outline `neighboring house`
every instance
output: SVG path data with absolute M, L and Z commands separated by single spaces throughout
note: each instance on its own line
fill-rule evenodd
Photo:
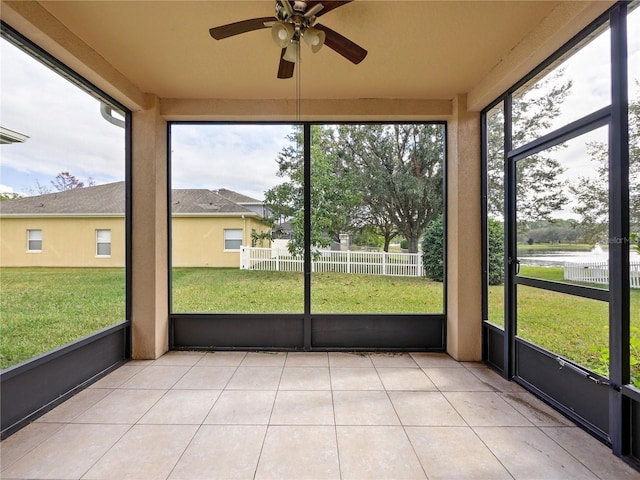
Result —
M 0 202 L 0 266 L 95 267 L 123 267 L 125 262 L 125 182 L 73 189 L 55 193 Z M 261 202 L 229 190 L 223 190 L 223 196 L 219 192 L 203 189 L 177 189 L 172 191 L 172 266 L 221 267 L 240 267 L 239 249 L 241 245 L 251 245 L 251 232 L 270 231 L 257 210 L 262 210 Z

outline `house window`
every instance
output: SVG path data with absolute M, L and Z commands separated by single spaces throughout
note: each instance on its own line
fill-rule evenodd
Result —
M 243 233 L 242 229 L 224 229 L 224 250 L 239 250 L 242 244 L 243 238 Z
M 111 230 L 96 230 L 96 256 L 111 256 Z
M 27 250 L 29 252 L 42 252 L 42 230 L 27 230 L 27 235 L 28 239 Z

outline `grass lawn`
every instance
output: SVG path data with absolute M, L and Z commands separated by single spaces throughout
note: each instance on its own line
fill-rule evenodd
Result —
M 81 338 L 125 319 L 125 269 L 63 268 L 0 268 L 0 367 L 3 369 Z
M 232 269 L 181 268 L 172 270 L 173 312 L 242 313 L 303 313 L 304 278 L 302 273 L 255 271 Z M 425 278 L 405 277 L 391 277 L 329 273 L 313 273 L 311 277 L 312 287 L 312 313 L 443 313 L 443 283 L 429 281 Z
M 124 319 L 124 271 L 120 269 L 58 268 L 0 268 L 0 367 L 5 368 L 78 339 Z M 185 269 L 173 270 L 174 312 L 256 313 L 300 313 L 303 309 L 303 275 L 294 273 L 242 271 L 238 269 Z M 519 336 L 600 372 L 606 367 L 606 348 L 608 341 L 607 304 L 528 287 L 519 287 Z M 442 313 L 443 297 L 442 284 L 418 278 L 385 277 L 324 273 L 312 275 L 312 310 L 316 313 Z M 490 319 L 494 324 L 502 325 L 503 286 L 490 287 Z M 522 274 L 554 280 L 562 280 L 562 268 L 528 267 L 522 266 Z M 640 290 L 631 290 L 632 336 L 640 337 Z M 632 352 L 636 357 L 640 354 L 633 346 Z M 637 365 L 634 369 L 640 375 Z
M 518 336 L 549 350 L 560 354 L 578 363 L 608 376 L 608 303 L 572 296 L 525 286 L 518 286 Z M 503 327 L 503 285 L 489 287 L 489 318 L 492 323 Z M 640 352 L 635 346 L 640 338 L 640 290 L 631 290 L 631 332 L 638 340 L 632 340 L 632 357 L 639 358 Z M 563 281 L 563 269 L 559 267 L 542 267 L 522 266 L 520 275 L 557 281 Z M 632 369 L 636 377 L 640 379 L 640 365 L 634 365 Z

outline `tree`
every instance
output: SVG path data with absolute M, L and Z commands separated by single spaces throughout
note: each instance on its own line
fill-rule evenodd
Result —
M 443 282 L 444 278 L 444 225 L 443 216 L 439 215 L 428 227 L 424 235 L 422 245 L 422 257 L 425 276 L 434 281 Z
M 488 259 L 488 285 L 499 285 L 504 283 L 504 227 L 502 223 L 494 219 L 489 218 L 488 221 Z
M 596 175 L 589 177 L 581 177 L 570 186 L 571 193 L 575 196 L 576 204 L 573 210 L 580 217 L 577 226 L 590 244 L 607 239 L 609 208 L 608 202 L 609 194 L 609 144 L 602 142 L 590 142 L 587 147 L 590 160 L 596 164 Z M 640 232 L 640 98 L 637 98 L 629 103 L 629 203 L 630 231 L 635 232 Z
M 27 189 L 30 196 L 44 195 L 56 192 L 60 192 L 77 188 L 82 188 L 86 185 L 75 176 L 66 171 L 58 173 L 55 179 L 50 181 L 51 186 L 41 184 L 37 178 L 34 182 L 34 186 Z M 86 182 L 88 186 L 95 186 L 95 181 L 89 176 Z
M 316 248 L 329 247 L 332 241 L 337 241 L 340 233 L 352 229 L 354 213 L 360 206 L 362 202 L 360 193 L 353 188 L 352 174 L 344 168 L 337 155 L 331 127 L 312 125 L 311 130 L 311 245 Z M 279 168 L 277 175 L 288 180 L 265 192 L 265 200 L 268 210 L 272 213 L 269 219 L 274 229 L 283 221 L 289 221 L 292 229 L 292 236 L 288 249 L 293 253 L 302 254 L 304 245 L 304 161 L 301 149 L 303 131 L 300 127 L 295 127 L 288 137 L 290 144 L 280 152 L 277 161 Z
M 417 253 L 419 240 L 426 227 L 443 211 L 443 194 L 444 128 L 440 125 L 409 124 L 405 125 L 369 125 L 311 126 L 311 244 L 317 247 L 326 247 L 342 232 L 354 232 L 371 225 L 383 239 L 386 252 L 391 240 L 400 233 L 408 239 L 410 252 Z M 289 219 L 292 227 L 291 249 L 300 252 L 303 244 L 303 160 L 299 149 L 289 145 L 279 154 L 279 176 L 289 179 L 265 193 L 265 200 L 275 219 Z M 289 139 L 294 144 L 302 138 L 299 128 Z
M 550 220 L 553 213 L 558 211 L 567 203 L 568 199 L 564 191 L 564 182 L 558 178 L 565 170 L 557 159 L 553 158 L 549 153 L 563 147 L 559 146 L 519 161 L 517 167 L 518 226 L 520 231 L 528 229 L 531 223 L 540 220 Z M 512 107 L 512 147 L 516 148 L 530 142 L 550 129 L 555 118 L 561 113 L 560 108 L 572 85 L 571 81 L 562 82 L 563 71 L 559 70 L 556 74 L 535 83 L 527 88 L 522 94 L 513 96 Z M 489 216 L 502 219 L 504 215 L 504 112 L 495 110 L 487 119 L 487 152 L 488 212 Z
M 52 187 L 45 185 L 41 184 L 37 178 L 34 182 L 34 186 L 32 187 L 27 188 L 27 193 L 28 191 L 29 196 L 34 196 L 43 195 L 47 194 L 52 193 L 53 190 Z
M 442 213 L 443 197 L 444 129 L 440 124 L 401 124 L 387 125 L 374 124 L 370 125 L 342 125 L 338 130 L 338 142 L 340 146 L 340 153 L 362 193 L 364 207 L 361 211 L 364 222 L 376 226 L 378 233 L 384 237 L 386 252 L 391 239 L 400 233 L 407 239 L 409 253 L 418 253 L 419 240 L 428 225 Z
M 11 200 L 23 197 L 19 194 L 14 192 L 1 192 L 0 195 L 0 201 Z
M 80 181 L 77 177 L 71 174 L 67 170 L 59 173 L 51 183 L 53 187 L 56 191 L 65 191 L 74 189 L 78 188 L 82 188 L 85 186 L 84 182 Z M 87 181 L 88 186 L 92 186 L 96 184 L 90 176 Z

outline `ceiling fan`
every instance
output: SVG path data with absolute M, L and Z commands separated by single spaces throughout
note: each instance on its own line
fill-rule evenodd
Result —
M 212 28 L 208 31 L 214 39 L 219 40 L 244 33 L 265 28 L 271 28 L 272 38 L 281 49 L 280 61 L 278 71 L 278 78 L 286 79 L 293 76 L 294 68 L 300 57 L 300 39 L 304 40 L 315 54 L 324 44 L 353 63 L 358 64 L 366 57 L 367 51 L 342 35 L 323 25 L 315 23 L 318 17 L 348 3 L 353 0 L 338 1 L 326 0 L 276 0 L 275 17 L 264 17 L 245 20 Z

